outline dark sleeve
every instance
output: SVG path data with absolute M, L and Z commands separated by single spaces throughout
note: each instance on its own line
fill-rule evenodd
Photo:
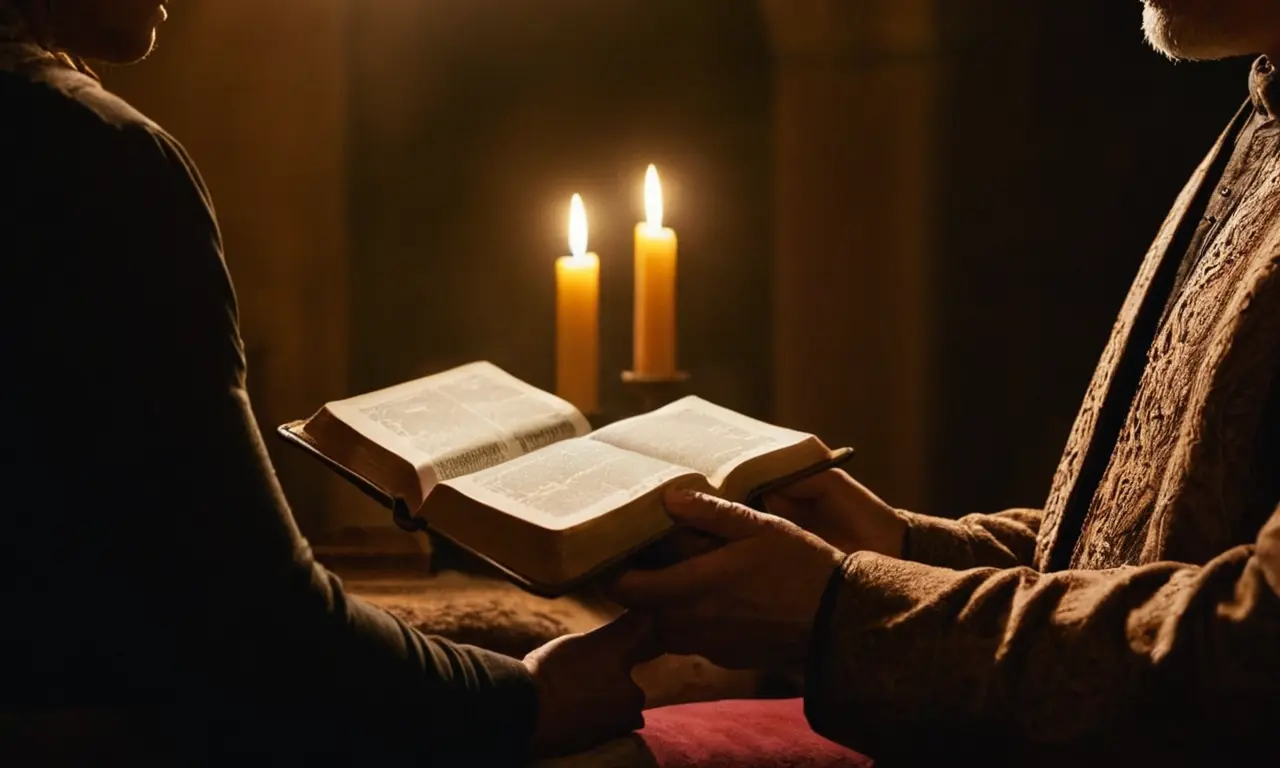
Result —
M 537 715 L 535 688 L 520 661 L 421 634 L 394 617 L 345 593 L 339 580 L 314 561 L 277 483 L 246 393 L 244 358 L 234 297 L 208 195 L 183 150 L 153 127 L 131 124 L 118 129 L 101 151 L 111 155 L 82 225 L 96 234 L 103 263 L 86 269 L 84 278 L 99 285 L 72 289 L 81 301 L 89 302 L 98 327 L 83 329 L 84 359 L 96 362 L 93 397 L 110 398 L 95 426 L 117 435 L 100 482 L 121 496 L 138 561 L 150 563 L 148 575 L 127 564 L 112 566 L 132 588 L 117 610 L 131 637 L 152 649 L 129 657 L 153 702 L 183 708 L 206 726 L 212 749 L 287 749 L 290 753 L 355 754 L 366 760 L 384 756 L 436 761 L 463 754 L 474 764 L 502 764 L 524 755 Z
M 806 711 L 815 730 L 883 761 L 972 757 L 993 765 L 1006 756 L 1012 764 L 1131 764 L 1212 764 L 1258 748 L 1274 749 L 1274 730 L 1280 719 L 1280 514 L 1278 507 L 1253 544 L 1230 550 L 1201 567 L 1166 562 L 1104 571 L 1068 571 L 1045 574 L 1026 568 L 958 571 L 861 553 L 849 556 L 829 587 L 817 624 L 806 692 Z

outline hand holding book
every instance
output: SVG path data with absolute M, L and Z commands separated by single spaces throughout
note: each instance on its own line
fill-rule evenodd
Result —
M 693 529 L 713 535 L 725 543 L 714 550 L 657 570 L 629 570 L 616 579 L 608 592 L 611 598 L 626 608 L 652 614 L 661 630 L 663 650 L 670 653 L 702 656 L 720 666 L 731 669 L 783 668 L 803 664 L 808 653 L 814 622 L 824 591 L 846 554 L 792 523 L 726 500 L 679 489 L 666 495 L 667 505 L 675 519 Z

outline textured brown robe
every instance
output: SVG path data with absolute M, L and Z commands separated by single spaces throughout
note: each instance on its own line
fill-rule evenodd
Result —
M 1090 385 L 1043 510 L 1016 510 L 949 521 L 908 513 L 907 561 L 861 552 L 848 557 L 823 602 L 807 682 L 807 712 L 814 729 L 889 764 L 975 756 L 985 764 L 1212 764 L 1258 747 L 1267 765 L 1280 761 L 1280 398 L 1280 128 L 1270 110 L 1276 88 L 1269 63 L 1260 59 L 1251 77 L 1252 104 L 1246 105 L 1183 191 L 1139 271 Z M 1213 201 L 1233 195 L 1242 198 L 1226 210 Z

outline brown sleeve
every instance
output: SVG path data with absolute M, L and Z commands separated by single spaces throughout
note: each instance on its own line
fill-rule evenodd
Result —
M 904 544 L 903 559 L 930 565 L 959 569 L 979 567 L 1014 567 L 1032 564 L 1036 546 L 1036 540 L 1043 514 L 1039 509 L 1013 509 L 993 514 L 971 514 L 956 521 L 898 510 L 907 525 Z
M 806 689 L 806 711 L 815 731 L 887 763 L 971 754 L 1023 764 L 1044 764 L 1073 754 L 1090 756 L 1091 764 L 1153 760 L 1161 752 L 1185 760 L 1193 755 L 1213 759 L 1267 744 L 1280 724 L 1280 507 L 1252 545 L 1233 548 L 1202 567 L 1165 563 L 1101 571 L 1068 571 L 1044 574 L 1025 568 L 957 571 L 863 553 L 850 555 L 834 577 L 816 623 Z

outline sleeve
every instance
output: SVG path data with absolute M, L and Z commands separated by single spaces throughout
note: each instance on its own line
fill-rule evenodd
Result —
M 115 399 L 95 426 L 114 434 L 117 448 L 92 470 L 103 485 L 96 492 L 129 496 L 131 547 L 149 562 L 147 575 L 128 563 L 113 566 L 132 593 L 117 610 L 129 636 L 147 648 L 122 650 L 138 681 L 149 680 L 150 707 L 166 701 L 202 722 L 211 749 L 247 753 L 285 749 L 292 755 L 355 755 L 361 760 L 449 762 L 462 755 L 475 764 L 501 764 L 521 760 L 532 738 L 537 704 L 534 684 L 519 660 L 421 634 L 397 619 L 345 593 L 339 580 L 314 561 L 278 485 L 248 398 L 235 297 L 223 260 L 220 234 L 203 183 L 178 144 L 150 125 L 127 125 L 111 140 L 111 171 L 84 226 L 94 230 L 111 255 L 95 278 L 103 285 L 82 292 L 105 331 L 86 330 L 86 360 L 98 360 L 95 389 Z
M 1113 570 L 1040 573 L 1027 568 L 956 571 L 864 553 L 850 555 L 832 581 L 816 623 L 805 711 L 818 732 L 881 760 L 955 758 L 960 754 L 988 760 L 1003 754 L 1015 764 L 1047 764 L 1047 760 L 1079 758 L 1093 764 L 1156 764 L 1164 755 L 1183 765 L 1193 754 L 1211 762 L 1268 745 L 1280 720 L 1280 507 L 1252 545 L 1231 549 L 1202 567 L 1165 562 Z
M 978 567 L 1007 567 L 1029 566 L 1033 563 L 1039 529 L 1043 514 L 1041 510 L 1025 509 L 1012 509 L 992 514 L 971 514 L 956 520 L 935 517 L 899 510 L 899 514 L 907 524 L 904 540 L 903 559 L 930 565 L 958 569 Z

